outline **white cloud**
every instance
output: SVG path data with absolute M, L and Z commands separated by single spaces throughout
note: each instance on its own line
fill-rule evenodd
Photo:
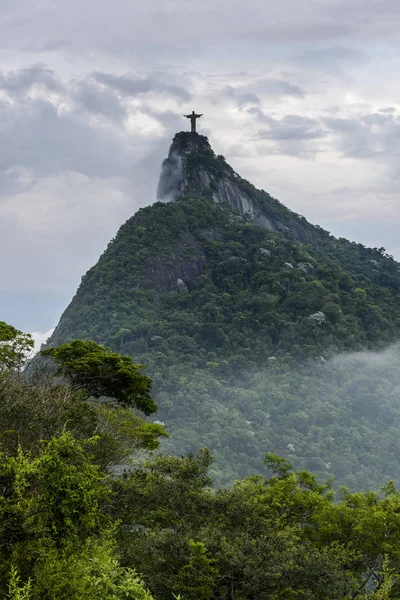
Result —
M 44 344 L 54 331 L 54 328 L 51 328 L 51 329 L 45 332 L 41 332 L 35 331 L 31 333 L 33 339 L 35 344 L 34 347 L 34 353 L 36 354 L 40 349 L 42 344 Z

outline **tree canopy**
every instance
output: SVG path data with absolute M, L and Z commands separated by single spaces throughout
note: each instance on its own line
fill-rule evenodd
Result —
M 150 395 L 151 379 L 138 371 L 143 366 L 133 364 L 131 358 L 111 351 L 92 341 L 75 340 L 71 343 L 55 348 L 49 348 L 41 351 L 42 356 L 49 356 L 55 360 L 59 368 L 59 373 L 68 377 L 75 389 L 81 390 L 86 394 L 95 398 L 106 397 L 112 398 L 123 405 L 136 407 L 147 415 L 156 412 L 157 408 Z
M 25 333 L 2 321 L 0 321 L 0 369 L 9 368 L 20 369 L 26 361 L 27 357 L 33 350 L 34 342 L 31 335 Z

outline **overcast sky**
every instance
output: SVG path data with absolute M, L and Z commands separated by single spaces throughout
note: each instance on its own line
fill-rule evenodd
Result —
M 396 0 L 289 0 L 271 1 L 185 0 L 0 0 L 0 253 L 1 269 L 0 318 L 26 331 L 46 331 L 54 326 L 75 292 L 82 275 L 94 264 L 120 225 L 140 207 L 154 202 L 160 166 L 175 133 L 189 126 L 181 115 L 193 109 L 204 114 L 198 125 L 199 132 L 208 135 L 215 152 L 223 154 L 237 172 L 281 200 L 287 206 L 335 234 L 373 246 L 383 246 L 400 260 L 399 146 L 400 142 L 400 3 Z

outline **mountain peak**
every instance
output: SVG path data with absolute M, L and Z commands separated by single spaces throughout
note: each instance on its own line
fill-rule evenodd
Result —
M 163 162 L 157 192 L 157 199 L 164 201 L 174 201 L 188 197 L 206 198 L 212 200 L 218 204 L 225 210 L 229 211 L 247 220 L 255 222 L 273 231 L 291 234 L 298 239 L 303 240 L 317 235 L 316 229 L 307 222 L 305 218 L 292 212 L 265 191 L 257 189 L 249 182 L 241 177 L 226 161 L 222 155 L 216 155 L 211 146 L 207 137 L 194 132 L 179 132 L 175 136 L 170 147 L 168 156 Z
M 184 154 L 190 154 L 194 152 L 202 151 L 206 151 L 211 152 L 214 157 L 215 155 L 210 145 L 209 141 L 207 137 L 196 132 L 181 131 L 174 136 L 173 140 L 171 145 L 170 152 L 173 151 Z
M 183 195 L 202 196 L 212 197 L 212 183 L 224 177 L 231 175 L 230 171 L 234 172 L 226 163 L 224 157 L 216 155 L 212 149 L 207 137 L 194 132 L 179 132 L 175 136 L 170 147 L 168 156 L 163 163 L 156 197 L 161 200 L 172 201 Z

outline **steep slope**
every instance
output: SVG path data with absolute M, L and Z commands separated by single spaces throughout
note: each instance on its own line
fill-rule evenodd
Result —
M 372 372 L 365 363 L 340 363 L 332 357 L 343 351 L 378 347 L 400 338 L 399 265 L 381 249 L 370 249 L 329 235 L 238 176 L 223 158 L 214 155 L 206 137 L 183 132 L 175 136 L 168 158 L 164 161 L 159 187 L 159 197 L 168 200 L 141 210 L 124 224 L 95 267 L 85 275 L 74 299 L 65 311 L 49 343 L 54 345 L 77 338 L 93 339 L 129 355 L 147 366 L 147 373 L 155 379 L 155 398 L 159 406 L 159 419 L 164 420 L 171 435 L 167 448 L 180 453 L 208 445 L 217 457 L 214 475 L 220 483 L 259 470 L 264 452 L 271 451 L 292 456 L 297 466 L 311 468 L 322 475 L 339 474 L 341 481 L 357 487 L 377 486 L 390 476 L 400 479 L 398 429 L 400 425 L 400 409 L 397 401 L 400 382 L 386 377 L 384 385 L 376 384 L 377 371 Z
M 279 202 L 264 191 L 259 191 L 247 181 L 241 178 L 226 162 L 224 157 L 215 155 L 206 137 L 196 134 L 182 132 L 176 135 L 170 148 L 169 155 L 163 164 L 157 194 L 158 199 L 167 200 L 173 200 L 187 196 L 201 197 L 211 199 L 216 202 L 223 208 L 231 211 L 251 221 L 264 226 L 273 231 L 290 232 L 295 238 L 303 240 L 315 237 L 315 228 L 308 223 L 305 218 L 290 211 Z

